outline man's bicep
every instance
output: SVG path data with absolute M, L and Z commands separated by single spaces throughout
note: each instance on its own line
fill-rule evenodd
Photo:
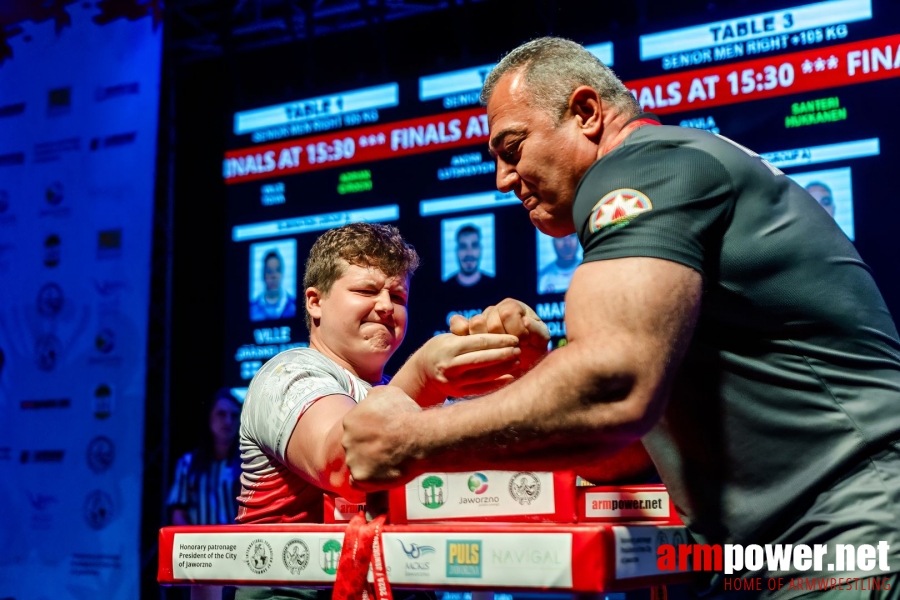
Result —
M 582 349 L 594 356 L 605 377 L 617 378 L 630 387 L 632 396 L 642 403 L 651 416 L 661 415 L 665 393 L 689 343 L 699 311 L 702 288 L 702 277 L 697 271 L 678 263 L 661 259 L 642 257 L 632 257 L 584 263 L 576 270 L 566 297 L 566 325 L 569 344 Z
M 337 453 L 343 453 L 339 443 L 335 448 L 328 435 L 334 427 L 340 425 L 344 416 L 356 406 L 356 402 L 349 396 L 341 394 L 333 394 L 321 398 L 309 407 L 297 421 L 288 441 L 286 456 L 289 468 L 303 475 L 311 482 L 320 486 L 328 480 L 328 471 L 333 465 Z

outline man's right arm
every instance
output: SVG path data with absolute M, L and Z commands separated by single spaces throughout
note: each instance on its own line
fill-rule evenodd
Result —
M 351 397 L 340 394 L 333 394 L 317 400 L 298 420 L 289 439 L 286 454 L 286 459 L 290 468 L 318 487 L 335 493 L 351 501 L 364 501 L 362 494 L 350 487 L 348 470 L 341 441 L 344 416 L 358 405 Z
M 421 411 L 405 397 L 387 393 L 370 396 L 365 409 L 344 420 L 344 445 L 355 481 L 364 489 L 388 488 L 426 471 L 458 470 L 461 464 L 470 469 L 567 469 L 591 462 L 621 450 L 648 432 L 663 413 L 671 383 L 689 343 L 699 311 L 703 280 L 697 271 L 677 263 L 659 259 L 636 257 L 586 263 L 577 270 L 566 298 L 569 344 L 551 353 L 523 378 L 488 396 L 436 410 Z

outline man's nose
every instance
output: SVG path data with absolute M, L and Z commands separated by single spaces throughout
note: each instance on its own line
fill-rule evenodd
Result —
M 516 171 L 513 167 L 502 160 L 498 158 L 497 162 L 496 173 L 496 186 L 500 192 L 507 193 L 514 190 L 514 187 L 518 180 L 518 175 Z

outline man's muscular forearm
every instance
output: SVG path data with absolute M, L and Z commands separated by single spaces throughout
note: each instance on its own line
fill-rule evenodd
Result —
M 615 364 L 612 360 L 598 361 L 598 355 L 573 343 L 550 354 L 539 366 L 516 383 L 487 397 L 423 412 L 403 414 L 407 455 L 416 459 L 415 471 L 455 470 L 463 463 L 470 469 L 567 469 L 577 465 L 588 464 L 618 451 L 632 443 L 648 430 L 656 416 L 644 415 L 644 400 L 635 398 L 641 391 L 624 369 L 618 374 L 612 371 L 597 372 L 597 364 Z

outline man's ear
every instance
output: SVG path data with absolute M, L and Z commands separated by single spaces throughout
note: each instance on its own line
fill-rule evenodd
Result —
M 603 123 L 603 104 L 597 91 L 588 86 L 580 86 L 571 93 L 569 104 L 569 108 L 583 134 L 592 138 L 598 135 L 602 129 Z
M 317 320 L 321 318 L 321 302 L 324 296 L 316 287 L 310 287 L 305 290 L 305 302 L 307 312 L 313 320 Z

